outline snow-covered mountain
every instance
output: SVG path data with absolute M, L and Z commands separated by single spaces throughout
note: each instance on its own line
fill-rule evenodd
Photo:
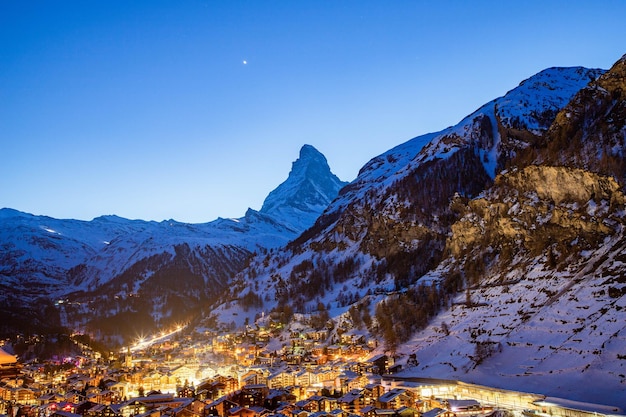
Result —
M 498 176 L 494 185 L 478 198 L 470 201 L 462 218 L 453 224 L 445 259 L 422 279 L 458 286 L 458 294 L 450 298 L 440 313 L 423 329 L 397 349 L 404 354 L 416 353 L 419 364 L 404 372 L 414 375 L 454 378 L 513 389 L 624 407 L 626 395 L 626 283 L 624 276 L 626 244 L 623 188 L 614 179 L 575 168 L 531 165 Z M 390 305 L 406 301 L 391 298 L 385 301 Z
M 269 194 L 261 212 L 249 209 L 244 217 L 236 219 L 219 219 L 205 224 L 189 224 L 172 221 L 153 222 L 125 219 L 114 216 L 102 216 L 91 221 L 63 220 L 42 216 L 36 216 L 10 209 L 0 209 L 0 304 L 5 316 L 12 316 L 11 310 L 19 300 L 30 302 L 65 298 L 72 293 L 71 300 L 89 308 L 65 308 L 62 319 L 71 323 L 80 318 L 82 324 L 88 324 L 95 313 L 100 319 L 127 311 L 138 312 L 138 298 L 146 297 L 144 321 L 180 318 L 202 300 L 210 299 L 223 289 L 232 275 L 241 270 L 253 253 L 282 246 L 309 227 L 345 184 L 332 174 L 324 156 L 310 145 L 304 145 L 287 180 Z M 180 308 L 172 307 L 176 300 Z
M 455 195 L 468 200 L 492 185 L 495 175 L 523 150 L 534 145 L 549 128 L 550 122 L 578 91 L 605 71 L 576 68 L 550 68 L 530 78 L 502 97 L 484 105 L 457 124 L 442 131 L 417 137 L 390 150 L 368 162 L 354 181 L 342 189 L 339 195 L 312 227 L 292 242 L 272 259 L 257 258 L 252 264 L 253 280 L 260 286 L 279 287 L 277 293 L 297 304 L 317 305 L 317 297 L 330 300 L 338 295 L 334 291 L 327 297 L 323 296 L 328 288 L 343 287 L 371 290 L 390 291 L 415 282 L 422 274 L 438 264 L 442 257 L 447 237 L 457 216 L 451 203 Z M 251 287 L 245 270 L 239 278 L 240 285 L 233 289 L 233 294 Z M 304 263 L 310 268 L 299 267 L 298 279 L 276 280 L 275 276 L 290 277 L 295 266 Z M 325 276 L 321 281 L 331 283 L 322 285 L 317 281 L 320 269 Z M 261 269 L 260 264 L 270 265 Z
M 340 189 L 347 184 L 331 173 L 325 157 L 310 145 L 306 145 L 301 148 L 299 157 L 293 164 L 292 169 L 287 180 L 270 193 L 263 203 L 260 213 L 271 216 L 288 226 L 301 231 L 313 225 L 315 221 L 337 195 Z
M 625 407 L 626 389 L 626 281 L 623 277 L 626 165 L 624 161 L 626 134 L 626 55 L 608 71 L 582 68 L 550 68 L 528 79 L 502 97 L 489 102 L 452 127 L 408 141 L 371 160 L 329 206 L 316 223 L 283 250 L 254 258 L 232 283 L 231 298 L 265 300 L 260 308 L 239 308 L 239 320 L 252 319 L 261 310 L 280 318 L 293 312 L 305 314 L 311 327 L 320 324 L 316 318 L 331 316 L 336 332 L 366 331 L 384 341 L 384 349 L 404 355 L 416 353 L 419 363 L 406 373 L 451 378 Z M 231 304 L 220 307 L 226 318 L 236 308 Z
M 551 68 L 534 75 L 503 96 L 482 106 L 452 127 L 409 140 L 367 162 L 353 182 L 342 188 L 321 155 L 305 145 L 287 180 L 269 195 L 260 212 L 249 210 L 244 219 L 221 219 L 205 225 L 189 225 L 172 222 L 130 222 L 116 218 L 95 218 L 112 231 L 119 222 L 125 231 L 115 235 L 93 230 L 88 241 L 69 232 L 81 226 L 3 210 L 0 219 L 13 218 L 2 241 L 2 279 L 33 299 L 49 291 L 62 295 L 78 288 L 61 310 L 62 320 L 116 334 L 129 322 L 161 323 L 169 318 L 196 316 L 212 300 L 210 319 L 241 325 L 258 317 L 287 319 L 295 317 L 313 327 L 333 327 L 329 342 L 340 333 L 360 332 L 381 339 L 381 349 L 400 355 L 397 362 L 407 365 L 404 374 L 448 378 L 626 407 L 626 281 L 623 270 L 626 259 L 626 163 L 626 55 L 608 71 L 582 68 Z M 84 314 L 106 318 L 80 321 Z M 414 353 L 418 359 L 409 366 L 406 358 Z

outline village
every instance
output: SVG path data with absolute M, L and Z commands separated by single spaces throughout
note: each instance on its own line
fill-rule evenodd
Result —
M 53 361 L 20 363 L 15 356 L 0 350 L 0 414 L 12 417 L 291 417 L 430 417 L 530 415 L 598 416 L 598 410 L 579 410 L 546 403 L 544 396 L 507 391 L 450 381 L 394 377 L 402 368 L 390 355 L 376 353 L 376 342 L 356 333 L 344 333 L 329 346 L 325 342 L 329 336 L 326 330 L 301 329 L 292 331 L 281 349 L 272 350 L 271 329 L 248 327 L 244 331 L 232 333 L 205 332 L 202 336 L 174 331 L 166 337 L 154 337 L 155 342 L 147 343 L 144 338 L 105 359 L 85 345 L 78 344 L 82 353 L 76 356 L 58 358 Z M 406 367 L 418 361 L 413 355 L 405 363 Z

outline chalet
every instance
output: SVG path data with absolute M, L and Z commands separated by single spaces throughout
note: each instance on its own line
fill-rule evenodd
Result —
M 369 383 L 368 378 L 363 375 L 359 375 L 351 372 L 346 374 L 347 377 L 344 383 L 347 390 L 358 389 L 363 389 Z
M 159 403 L 166 402 L 170 401 L 174 399 L 173 395 L 168 393 L 164 394 L 157 390 L 149 390 L 144 396 L 131 398 L 128 402 L 135 401 L 142 401 L 146 403 Z
M 328 358 L 332 360 L 336 359 L 341 356 L 342 351 L 340 346 L 336 345 L 332 345 L 327 347 L 326 351 Z
M 0 399 L 8 401 L 12 401 L 19 404 L 24 405 L 30 405 L 34 406 L 39 404 L 39 398 L 40 398 L 34 390 L 21 386 L 8 386 L 0 387 Z
M 197 379 L 201 380 L 215 376 L 215 371 L 209 366 L 204 365 L 200 365 L 196 373 L 197 375 Z
M 203 416 L 204 412 L 204 410 L 207 404 L 203 401 L 195 399 L 190 401 L 190 403 L 186 405 L 185 409 L 189 411 L 191 415 L 196 416 Z
M 142 384 L 146 378 L 146 371 L 139 369 L 133 369 L 132 371 L 127 374 L 127 376 L 126 380 L 131 383 L 135 385 Z
M 294 403 L 296 400 L 296 396 L 284 389 L 271 389 L 265 398 L 264 407 L 271 410 L 276 410 L 281 404 L 290 403 Z
M 195 389 L 191 386 L 185 385 L 185 386 L 177 388 L 177 395 L 178 397 L 195 398 Z
M 295 404 L 296 408 L 306 411 L 310 413 L 315 413 L 319 411 L 318 404 L 317 402 L 312 401 L 308 399 L 304 399 L 304 400 L 297 401 Z
M 328 330 L 324 329 L 320 330 L 307 329 L 309 330 L 304 331 L 301 335 L 305 340 L 309 340 L 316 341 L 326 340 L 328 336 Z
M 229 416 L 228 411 L 235 407 L 239 407 L 239 405 L 234 402 L 229 400 L 222 396 L 221 398 L 207 405 L 204 410 L 206 415 L 217 416 L 222 417 Z
M 362 374 L 362 367 L 360 363 L 356 361 L 349 361 L 351 362 L 346 362 L 343 367 L 345 371 L 348 371 L 353 372 L 360 375 Z
M 96 398 L 101 392 L 101 391 L 98 387 L 94 386 L 87 386 L 85 390 L 85 400 L 89 399 L 90 398 Z
M 362 394 L 361 390 L 354 389 L 338 399 L 338 405 L 341 409 L 350 413 L 354 413 L 359 411 L 360 409 L 364 407 Z
M 161 414 L 166 415 L 172 417 L 197 417 L 199 416 L 187 407 L 191 402 L 189 398 L 187 402 L 177 407 L 162 406 L 152 410 L 160 413 Z
M 55 393 L 50 393 L 44 394 L 37 398 L 37 402 L 38 401 L 40 406 L 43 406 L 49 404 L 62 402 L 63 401 L 65 397 L 62 395 L 58 393 L 54 392 Z M 1 394 L 0 397 L 2 397 Z
M 363 417 L 376 417 L 376 412 L 375 414 L 376 409 L 374 406 L 370 405 L 369 405 L 367 406 L 366 406 L 360 410 L 360 415 Z
M 286 403 L 282 404 L 274 410 L 273 416 L 281 417 L 288 416 L 292 415 L 293 410 L 296 409 L 295 404 Z
M 254 364 L 256 365 L 271 366 L 274 358 L 268 353 L 266 352 L 262 352 L 255 357 Z
M 261 372 L 251 370 L 243 374 L 240 378 L 242 385 L 249 385 L 264 384 L 268 381 Z
M 295 374 L 294 381 L 295 385 L 299 385 L 304 387 L 308 387 L 318 383 L 317 374 L 309 370 L 305 369 Z
M 77 404 L 85 400 L 85 396 L 80 392 L 75 390 L 70 390 L 72 391 L 68 391 L 65 395 L 65 401 L 68 402 Z
M 197 394 L 204 390 L 203 399 L 215 400 L 229 393 L 237 390 L 239 385 L 236 379 L 231 377 L 217 376 L 210 380 L 204 381 L 197 385 L 196 390 Z
M 127 397 L 129 392 L 130 385 L 128 382 L 124 381 L 120 381 L 113 384 L 113 385 L 109 386 L 109 390 L 113 391 L 115 393 L 114 396 L 119 399 Z
M 318 373 L 318 382 L 322 382 L 327 381 L 332 382 L 334 385 L 335 380 L 341 373 L 338 369 L 338 367 L 330 367 L 330 368 L 322 370 L 322 371 Z
M 120 417 L 122 416 L 119 410 L 119 405 L 110 405 L 96 404 L 91 408 L 84 414 L 88 417 Z
M 294 348 L 294 350 L 293 354 L 290 354 L 285 357 L 284 360 L 287 364 L 294 366 L 299 365 L 301 364 L 305 353 L 306 353 L 305 349 L 303 347 L 299 348 Z
M 133 416 L 144 413 L 148 410 L 148 405 L 145 403 L 136 399 L 135 399 L 121 405 L 118 410 L 119 414 L 123 417 L 128 417 Z
M 154 389 L 157 390 L 161 388 L 170 384 L 170 379 L 168 375 L 157 370 L 147 374 L 141 383 L 143 387 L 150 390 Z
M 279 388 L 288 386 L 295 385 L 295 377 L 294 373 L 290 370 L 283 370 L 270 375 L 267 378 L 267 385 L 271 388 Z
M 266 397 L 269 393 L 269 389 L 267 385 L 261 384 L 256 384 L 254 385 L 247 385 L 242 388 L 232 400 L 236 402 L 240 405 L 246 407 L 259 406 L 263 405 L 264 401 Z
M 338 399 L 336 398 L 324 397 L 320 404 L 320 408 L 321 410 L 325 410 L 331 412 L 335 410 L 341 410 L 338 403 Z
M 351 345 L 360 344 L 365 343 L 365 336 L 362 334 L 345 333 L 341 335 L 341 343 Z
M 91 380 L 88 376 L 78 374 L 74 374 L 67 377 L 66 384 L 70 389 L 79 391 L 83 389 L 88 386 Z
M 295 408 L 294 410 L 293 408 L 289 414 L 286 414 L 290 417 L 308 417 L 310 413 L 304 410 L 302 410 Z
M 363 389 L 363 394 L 366 399 L 371 400 L 371 405 L 380 397 L 385 393 L 385 389 L 383 385 L 379 384 L 372 383 L 366 385 Z
M 393 389 L 379 397 L 377 403 L 379 408 L 396 410 L 403 406 L 413 406 L 413 396 L 410 392 L 403 389 Z
M 239 387 L 239 383 L 237 379 L 230 376 L 226 376 L 218 375 L 213 379 L 220 383 L 224 385 L 224 389 L 226 393 L 236 391 Z
M 314 395 L 303 401 L 307 402 L 307 406 L 302 408 L 310 412 L 328 412 L 333 409 L 337 407 L 337 399 L 322 396 Z
M 98 403 L 91 401 L 84 401 L 78 404 L 77 404 L 75 409 L 75 413 L 82 415 L 86 415 L 90 409 L 97 405 Z
M 201 389 L 196 390 L 196 398 L 199 400 L 203 401 L 208 399 L 208 391 L 205 389 Z
M 44 404 L 38 406 L 40 416 L 41 415 L 48 416 L 52 414 L 57 408 L 57 404 L 53 402 L 48 403 Z M 0 410 L 3 406 L 3 402 L 0 398 Z M 11 403 L 7 401 L 7 403 L 9 403 L 10 404 Z M 7 414 L 10 415 L 12 414 Z
M 368 360 L 365 364 L 365 371 L 380 375 L 386 374 L 388 372 L 389 366 L 393 365 L 393 360 L 385 354 L 381 354 L 373 357 Z
M 226 393 L 226 388 L 225 384 L 217 381 L 205 381 L 200 384 L 196 387 L 196 391 L 198 395 L 198 398 L 205 400 L 207 399 L 211 400 L 215 400 L 225 395 Z

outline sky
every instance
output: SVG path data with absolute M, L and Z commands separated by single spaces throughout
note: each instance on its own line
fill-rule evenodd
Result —
M 112 214 L 131 219 L 201 223 L 224 217 L 242 217 L 248 207 L 259 210 L 266 195 L 286 179 L 302 145 L 311 144 L 326 156 L 332 171 L 342 180 L 352 181 L 368 160 L 414 137 L 453 125 L 483 104 L 502 95 L 542 69 L 555 66 L 581 66 L 607 69 L 626 52 L 626 1 L 368 1 L 123 0 L 77 1 L 0 0 L 0 206 L 54 218 L 87 220 Z

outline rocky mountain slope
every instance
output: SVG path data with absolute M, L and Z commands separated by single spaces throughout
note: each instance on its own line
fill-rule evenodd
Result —
M 417 137 L 373 159 L 362 168 L 356 180 L 345 187 L 313 226 L 273 257 L 259 258 L 239 278 L 240 285 L 233 287 L 233 296 L 247 292 L 246 288 L 270 288 L 278 295 L 264 305 L 270 308 L 287 301 L 303 310 L 317 306 L 319 298 L 326 304 L 340 298 L 352 298 L 367 291 L 393 291 L 412 285 L 427 271 L 435 267 L 441 260 L 451 226 L 458 217 L 454 202 L 462 204 L 492 185 L 496 173 L 540 139 L 550 126 L 550 122 L 578 91 L 604 71 L 579 68 L 551 68 L 532 77 L 504 96 L 485 105 L 454 126 L 439 132 Z M 338 294 L 333 290 L 326 296 L 328 289 L 349 288 Z
M 623 188 L 613 179 L 579 169 L 533 165 L 497 176 L 494 186 L 478 198 L 469 202 L 466 213 L 453 226 L 447 245 L 447 257 L 425 278 L 434 281 L 458 281 L 459 292 L 431 323 L 400 348 L 405 354 L 417 352 L 419 365 L 404 372 L 437 377 L 442 376 L 592 402 L 623 406 L 626 390 L 626 357 L 622 352 L 626 344 L 626 280 L 623 273 L 626 246 Z
M 297 311 L 313 328 L 330 317 L 335 332 L 365 331 L 384 340 L 384 349 L 404 355 L 416 353 L 419 363 L 406 373 L 451 378 L 626 407 L 625 321 L 626 283 L 621 273 L 624 259 L 624 200 L 625 80 L 626 55 L 608 71 L 579 68 L 550 68 L 526 80 L 504 96 L 483 106 L 456 125 L 439 132 L 415 138 L 377 157 L 364 166 L 356 180 L 344 188 L 314 225 L 282 250 L 255 259 L 236 279 L 230 299 L 247 299 L 251 293 L 264 301 L 259 308 L 246 308 L 249 320 L 262 309 L 281 319 Z M 226 321 L 235 308 L 231 302 L 219 310 Z
M 29 316 L 35 327 L 62 322 L 76 327 L 93 326 L 110 333 L 125 332 L 116 322 L 129 324 L 128 320 L 116 319 L 133 317 L 133 322 L 146 327 L 168 321 L 185 319 L 196 313 L 199 305 L 217 295 L 226 285 L 231 276 L 243 268 L 253 253 L 284 245 L 310 226 L 345 183 L 332 174 L 324 156 L 310 145 L 304 145 L 287 180 L 270 194 L 261 211 L 249 209 L 244 217 L 237 219 L 220 219 L 204 224 L 187 224 L 174 221 L 152 222 L 125 219 L 114 216 L 103 216 L 90 221 L 62 220 L 28 214 L 9 209 L 0 210 L 0 310 L 5 320 L 1 320 L 5 331 L 29 309 L 19 308 L 24 304 L 50 305 L 52 299 L 72 302 L 62 304 L 61 317 L 56 319 Z

